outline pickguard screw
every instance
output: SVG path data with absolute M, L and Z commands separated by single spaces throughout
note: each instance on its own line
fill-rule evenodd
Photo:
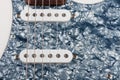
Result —
M 15 56 L 15 60 L 19 60 L 19 55 L 17 53 Z
M 19 12 L 16 16 L 17 18 L 21 18 Z
M 77 54 L 73 54 L 73 59 L 77 59 L 78 55 L 77 57 Z

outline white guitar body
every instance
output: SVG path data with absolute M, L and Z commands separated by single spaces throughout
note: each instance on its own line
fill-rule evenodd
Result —
M 0 12 L 1 10 L 0 15 L 0 58 L 1 58 L 3 54 L 7 44 L 9 37 L 11 29 L 12 19 L 12 1 L 10 0 L 2 0 L 0 4 Z

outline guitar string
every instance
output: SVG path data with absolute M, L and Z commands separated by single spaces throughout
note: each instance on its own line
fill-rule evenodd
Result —
M 37 57 L 36 54 L 35 45 L 36 47 L 36 40 L 37 36 L 36 32 L 37 34 L 36 29 L 36 23 L 37 11 L 36 10 L 37 0 L 35 0 L 35 5 L 34 3 L 35 8 L 35 12 L 33 14 L 34 18 L 35 16 L 34 26 L 35 30 L 34 28 L 34 37 L 33 35 L 34 41 L 34 46 L 33 44 L 34 53 L 33 57 L 34 59 L 34 63 L 33 76 L 34 80 L 35 80 L 35 67 L 36 69 L 35 58 Z
M 28 13 L 25 14 L 28 14 L 27 19 L 27 38 L 26 49 L 27 47 L 26 54 L 26 73 L 25 71 L 26 75 L 26 80 L 28 79 L 28 54 L 29 42 L 28 38 L 29 40 L 29 34 L 30 30 L 29 27 L 30 29 L 29 22 L 29 10 L 30 0 L 28 0 Z
M 44 55 L 43 51 L 44 47 L 44 22 L 42 22 L 41 26 L 42 24 L 42 54 Z M 44 66 L 43 59 L 45 57 L 42 57 L 42 80 L 43 80 L 44 76 L 44 74 L 43 70 Z M 42 0 L 42 7 L 43 11 L 41 12 L 43 12 L 42 21 L 44 18 L 43 19 L 44 15 L 44 0 Z
M 58 29 L 59 26 L 57 21 L 57 46 L 58 54 L 60 54 L 60 50 L 59 41 L 59 29 L 58 31 L 59 27 Z M 61 63 L 57 65 L 57 70 L 59 70 L 59 68 Z M 56 0 L 56 8 L 58 5 L 58 1 Z M 64 5 L 64 0 L 62 0 L 62 5 Z M 60 7 L 60 10 L 62 10 L 62 7 Z M 60 16 L 60 15 L 59 14 L 59 16 Z M 61 57 L 61 56 L 60 55 L 60 57 Z M 59 75 L 58 74 L 58 76 L 59 76 Z
M 26 58 L 26 80 L 28 76 L 27 75 L 27 71 L 28 67 L 27 69 L 28 65 L 27 62 L 28 64 L 28 58 Z M 28 35 L 27 37 L 27 55 L 28 53 Z M 42 63 L 42 80 L 43 78 L 43 61 Z M 57 49 L 58 47 L 58 37 L 59 37 L 57 32 Z M 34 74 L 35 72 L 35 58 L 34 60 Z M 36 0 L 35 1 L 35 14 L 36 12 Z M 36 27 L 36 17 L 35 19 L 35 23 L 34 27 Z M 42 6 L 44 4 L 43 1 L 43 0 L 42 1 Z M 29 6 L 28 8 L 28 15 L 29 13 Z M 29 16 L 28 18 L 28 25 L 29 23 Z M 57 31 L 58 29 L 58 22 L 57 24 Z M 57 5 L 57 0 L 56 2 L 56 7 Z M 35 44 L 35 39 L 34 41 L 34 46 Z M 34 54 L 35 52 L 35 47 L 34 49 Z M 35 73 L 34 75 L 34 80 L 35 78 Z M 29 0 L 28 1 L 28 6 L 29 4 Z M 30 29 L 26 30 L 29 31 L 29 30 Z M 35 30 L 36 30 L 36 29 L 35 28 Z M 43 31 L 43 30 L 42 29 L 42 31 Z M 35 35 L 36 37 L 36 34 Z M 43 37 L 43 39 L 44 39 L 44 38 Z M 44 41 L 43 42 L 44 44 Z M 43 46 L 42 47 L 43 49 Z
M 58 43 L 58 37 L 59 39 L 58 30 L 58 22 L 56 22 L 57 29 L 56 32 L 57 30 L 56 37 L 56 42 L 57 40 L 56 45 L 56 46 L 57 51 L 58 49 L 57 54 L 59 54 Z M 58 5 L 58 0 L 56 0 L 56 10 Z M 58 72 L 58 65 L 56 63 L 57 69 Z M 57 14 L 59 16 L 60 16 L 58 12 Z M 57 58 L 57 55 L 56 56 Z
M 67 27 L 65 27 L 64 28 L 63 34 L 67 36 L 68 36 L 69 32 L 69 31 L 66 30 L 65 32 L 65 28 Z M 69 64 L 65 64 L 67 68 L 68 66 L 69 68 Z M 69 3 L 69 5 L 71 9 L 71 5 Z M 65 25 L 66 26 L 67 25 L 67 21 L 65 24 Z M 68 45 L 64 44 L 64 46 L 66 46 Z M 68 47 L 64 48 L 68 50 L 68 48 L 66 48 Z M 64 0 L 64 1 L 65 1 L 66 0 Z
M 64 27 L 64 35 L 68 36 L 69 35 L 69 31 L 66 30 L 65 32 L 65 28 L 67 27 Z M 70 0 L 70 4 L 68 5 L 71 9 L 72 7 L 71 2 L 73 1 L 71 0 Z M 66 64 L 66 67 L 69 67 L 69 64 Z M 66 21 L 65 25 L 69 24 L 67 23 Z M 70 50 L 68 48 L 65 49 Z M 66 43 L 65 46 L 67 46 Z M 64 1 L 65 3 L 65 0 Z M 71 13 L 71 15 L 72 15 L 72 14 Z M 71 18 L 72 18 L 72 17 L 71 16 Z
M 51 69 L 52 66 L 51 65 L 51 60 L 49 60 L 49 62 L 50 72 L 50 74 L 52 70 Z M 49 0 L 49 9 L 52 9 L 50 8 L 51 6 L 51 0 Z M 51 12 L 52 14 L 52 11 L 50 11 L 50 16 L 51 14 L 50 18 L 52 16 Z M 49 48 L 50 48 L 50 42 L 48 42 L 48 44 Z M 51 50 L 49 49 L 49 56 L 51 53 Z M 50 75 L 50 76 L 49 80 L 51 79 L 51 73 Z M 51 39 L 51 34 L 50 36 L 50 41 Z M 49 58 L 50 58 L 51 57 L 49 57 Z

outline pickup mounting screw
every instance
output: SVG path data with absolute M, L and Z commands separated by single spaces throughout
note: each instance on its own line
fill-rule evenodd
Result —
M 73 54 L 73 59 L 77 59 L 78 57 L 78 55 L 77 54 Z
M 20 13 L 19 13 L 15 16 L 18 18 L 20 18 Z
M 13 57 L 15 60 L 19 60 L 19 54 L 15 54 Z

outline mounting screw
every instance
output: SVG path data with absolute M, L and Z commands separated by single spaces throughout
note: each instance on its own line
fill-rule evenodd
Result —
M 15 60 L 19 60 L 19 54 L 16 54 L 14 58 Z
M 16 16 L 17 18 L 21 18 L 20 15 L 20 14 L 19 12 Z
M 77 54 L 73 54 L 73 59 L 77 59 L 78 57 L 78 55 Z
M 75 14 L 72 14 L 72 18 L 75 18 Z

